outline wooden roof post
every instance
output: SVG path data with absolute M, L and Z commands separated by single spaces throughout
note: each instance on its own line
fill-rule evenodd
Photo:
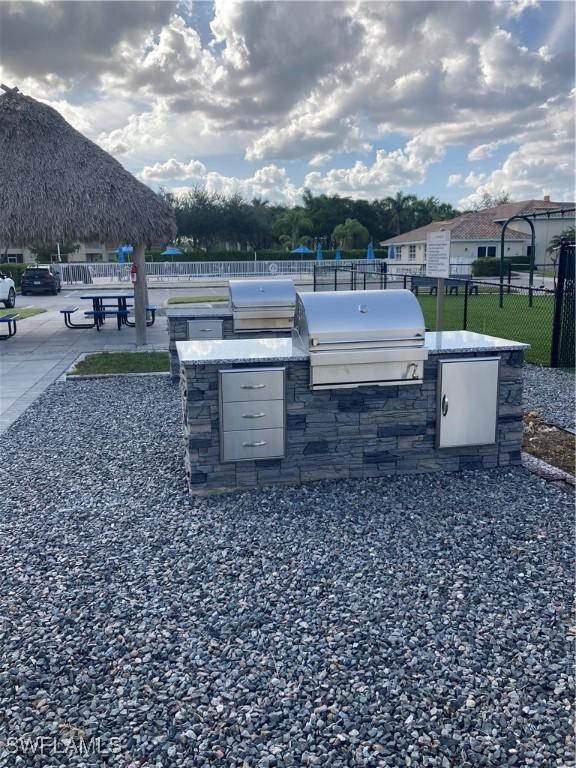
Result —
M 136 342 L 137 346 L 142 346 L 146 345 L 146 308 L 148 304 L 146 275 L 145 266 L 145 244 L 135 246 L 133 254 L 133 264 L 136 266 L 137 272 L 136 282 L 134 286 L 134 309 L 136 333 Z

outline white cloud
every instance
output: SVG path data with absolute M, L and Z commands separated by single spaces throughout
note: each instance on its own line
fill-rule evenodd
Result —
M 195 160 L 190 160 L 187 164 L 173 158 L 163 163 L 157 163 L 152 166 L 148 166 L 144 167 L 140 174 L 143 181 L 159 181 L 175 179 L 200 179 L 206 175 L 206 167 L 202 162 Z
M 540 198 L 547 194 L 559 200 L 572 200 L 574 196 L 575 147 L 574 142 L 574 91 L 567 97 L 557 96 L 542 106 L 543 125 L 537 130 L 529 130 L 523 135 L 517 136 L 520 146 L 509 154 L 501 166 L 490 173 L 469 172 L 464 181 L 464 185 L 474 190 L 471 194 L 459 201 L 459 205 L 465 208 L 475 204 L 485 192 L 493 196 L 507 191 L 513 200 Z
M 318 153 L 311 158 L 309 162 L 309 166 L 321 166 L 326 164 L 330 160 L 331 156 L 329 153 Z
M 448 187 L 459 186 L 461 183 L 463 178 L 462 174 L 452 174 L 448 176 L 448 180 L 447 185 Z
M 172 160 L 157 167 L 145 168 L 140 175 L 145 181 L 170 181 L 174 179 L 192 178 L 191 170 L 195 171 L 195 181 L 209 191 L 223 194 L 228 196 L 237 193 L 247 200 L 258 198 L 288 205 L 294 205 L 301 202 L 302 189 L 297 188 L 291 180 L 285 168 L 280 168 L 272 164 L 259 169 L 251 176 L 247 178 L 242 178 L 224 175 L 214 171 L 208 171 L 205 166 L 197 161 L 191 161 L 185 165 Z M 185 194 L 192 187 L 168 184 L 167 188 L 175 194 Z
M 95 2 L 0 3 L 2 30 L 2 79 L 57 107 L 72 123 L 150 181 L 200 180 L 223 188 L 264 189 L 275 199 L 290 199 L 298 191 L 283 167 L 284 160 L 307 162 L 314 170 L 305 179 L 316 190 L 372 196 L 425 183 L 432 164 L 441 162 L 448 148 L 461 144 L 479 175 L 496 148 L 508 145 L 523 158 L 523 147 L 563 141 L 567 118 L 558 114 L 558 96 L 573 86 L 573 44 L 574 10 L 572 3 L 500 2 L 287 2 L 215 2 L 211 45 L 187 24 L 185 8 L 175 3 Z M 188 165 L 192 157 L 210 167 L 210 155 L 242 156 L 265 166 L 248 178 L 220 175 Z M 509 31 L 520 27 L 509 22 L 523 15 L 542 21 L 541 38 L 533 49 Z M 370 154 L 383 137 L 389 150 Z M 348 163 L 340 157 L 345 153 L 356 155 Z M 338 167 L 329 166 L 337 155 Z
M 444 151 L 442 147 L 427 144 L 418 136 L 407 143 L 406 148 L 389 152 L 378 150 L 373 164 L 369 166 L 359 160 L 350 168 L 331 169 L 323 175 L 316 171 L 306 175 L 304 186 L 316 192 L 347 195 L 355 198 L 362 197 L 370 198 L 384 196 L 396 191 L 422 183 L 429 165 L 442 159 Z
M 493 142 L 479 145 L 473 148 L 468 154 L 468 160 L 473 161 L 482 160 L 491 157 L 498 146 L 502 143 L 497 141 Z

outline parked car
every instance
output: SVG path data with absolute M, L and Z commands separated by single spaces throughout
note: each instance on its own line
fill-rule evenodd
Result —
M 15 305 L 16 295 L 15 284 L 12 278 L 8 275 L 0 272 L 0 302 L 2 302 L 6 308 L 13 308 Z
M 50 265 L 34 265 L 26 268 L 22 274 L 21 289 L 22 296 L 31 293 L 38 293 L 49 292 L 55 295 L 61 290 L 61 282 L 59 273 Z

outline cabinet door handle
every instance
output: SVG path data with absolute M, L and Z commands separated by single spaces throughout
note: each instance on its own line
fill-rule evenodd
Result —
M 249 442 L 244 442 L 242 443 L 243 447 L 260 447 L 266 445 L 266 441 L 252 441 L 254 442 L 247 441 Z
M 448 412 L 449 405 L 449 401 L 448 400 L 447 395 L 444 394 L 442 398 L 441 408 L 443 417 L 444 416 L 446 416 Z
M 266 416 L 266 413 L 262 412 L 261 413 L 249 414 L 242 414 L 242 418 L 253 419 L 261 418 Z
M 201 328 L 200 331 L 203 332 L 210 332 L 214 329 L 210 328 Z
M 265 388 L 267 386 L 264 384 L 244 384 L 246 385 L 241 385 L 241 388 L 244 389 L 252 390 Z

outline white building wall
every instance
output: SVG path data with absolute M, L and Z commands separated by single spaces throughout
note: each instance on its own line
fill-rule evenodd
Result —
M 553 255 L 547 252 L 550 240 L 569 228 L 575 226 L 576 222 L 574 217 L 565 216 L 560 218 L 541 219 L 533 220 L 535 235 L 536 250 L 535 259 L 535 264 L 550 264 Z M 511 222 L 508 226 L 520 231 L 525 232 L 531 236 L 531 231 L 529 223 L 520 219 Z M 526 244 L 529 245 L 531 241 L 529 239 Z
M 35 263 L 36 257 L 29 248 L 25 247 L 10 246 L 6 251 L 5 247 L 0 247 L 0 255 L 3 260 L 6 252 L 6 258 L 7 263 L 21 263 L 28 264 Z
M 495 247 L 497 259 L 500 255 L 500 240 L 475 240 L 473 241 L 452 241 L 450 251 L 450 263 L 455 266 L 455 272 L 465 271 L 457 265 L 470 266 L 478 257 L 478 247 Z M 404 244 L 396 247 L 396 259 L 390 261 L 388 266 L 396 272 L 408 274 L 421 271 L 421 266 L 426 263 L 426 246 L 424 242 L 415 243 L 415 259 L 410 260 L 410 244 Z M 522 241 L 505 241 L 505 258 L 513 259 L 518 256 L 526 255 L 526 243 Z

